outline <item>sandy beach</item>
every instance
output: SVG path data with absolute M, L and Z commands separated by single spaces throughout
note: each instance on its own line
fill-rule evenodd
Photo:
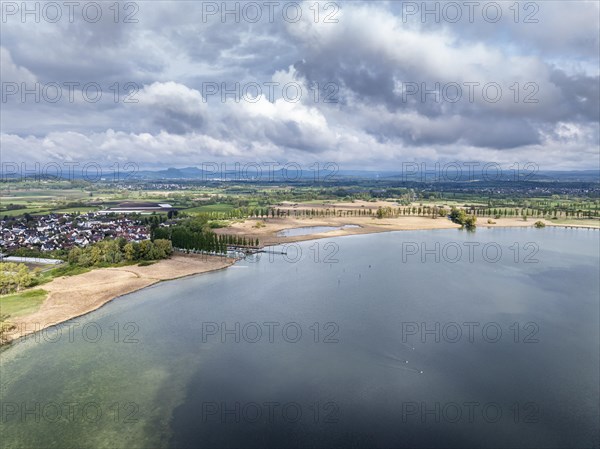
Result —
M 15 328 L 4 333 L 2 343 L 7 343 L 18 338 L 88 313 L 94 311 L 115 298 L 144 288 L 162 281 L 223 269 L 233 264 L 236 259 L 214 256 L 176 254 L 169 259 L 159 261 L 151 265 L 145 266 L 134 265 L 122 267 L 97 269 L 78 275 L 56 278 L 40 287 L 49 293 L 37 312 L 11 319 L 10 323 L 15 325 Z
M 386 218 L 380 219 L 369 217 L 326 217 L 304 218 L 284 217 L 286 218 L 247 219 L 243 222 L 234 223 L 227 228 L 217 229 L 216 233 L 231 234 L 254 238 L 258 238 L 261 246 L 265 246 L 290 242 L 294 242 L 349 235 L 365 234 L 403 230 L 419 230 L 460 228 L 460 226 L 444 218 L 436 219 L 421 217 Z M 354 227 L 307 235 L 282 237 L 277 235 L 280 231 L 297 228 L 321 226 L 341 227 L 345 225 L 354 225 L 359 227 Z
M 303 241 L 349 235 L 365 234 L 394 231 L 411 230 L 457 229 L 461 227 L 443 216 L 435 219 L 430 217 L 408 216 L 404 217 L 379 219 L 370 216 L 360 217 L 348 216 L 350 217 L 330 217 L 298 218 L 293 217 L 256 219 L 247 219 L 243 222 L 234 223 L 228 228 L 217 229 L 216 233 L 232 234 L 254 238 L 258 238 L 261 246 Z M 592 228 L 596 229 L 600 228 L 600 222 L 595 225 L 569 224 L 554 223 L 550 220 L 529 218 L 526 222 L 520 217 L 493 219 L 494 224 L 487 224 L 488 217 L 478 217 L 477 228 L 520 227 L 533 227 L 536 221 L 542 221 L 548 226 Z M 360 227 L 352 227 L 314 234 L 298 236 L 279 236 L 278 233 L 286 229 L 319 226 L 341 227 L 345 225 L 354 225 Z

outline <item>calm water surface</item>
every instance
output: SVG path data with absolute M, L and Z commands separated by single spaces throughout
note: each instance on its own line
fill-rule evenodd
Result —
M 2 448 L 63 448 L 330 447 L 489 447 L 522 448 L 599 447 L 599 305 L 600 235 L 598 231 L 548 228 L 544 229 L 478 229 L 475 233 L 453 230 L 402 232 L 344 237 L 305 242 L 287 248 L 287 256 L 263 254 L 260 260 L 245 260 L 224 271 L 167 282 L 121 298 L 69 325 L 22 341 L 1 352 Z

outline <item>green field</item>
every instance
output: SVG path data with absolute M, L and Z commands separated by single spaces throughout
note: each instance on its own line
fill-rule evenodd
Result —
M 555 220 L 553 219 L 549 220 L 554 224 L 557 224 L 569 226 L 570 225 L 580 225 L 589 226 L 600 227 L 600 219 L 586 219 L 578 218 L 570 219 L 560 218 Z
M 233 210 L 235 206 L 228 204 L 218 203 L 209 205 L 193 207 L 194 208 L 185 209 L 185 212 L 191 213 L 202 212 L 227 212 Z
M 83 213 L 96 211 L 101 209 L 100 208 L 92 206 L 89 206 L 85 207 L 76 207 L 60 209 L 52 209 L 51 212 L 61 214 L 74 213 L 76 212 Z
M 422 199 L 412 202 L 412 206 L 417 206 L 421 204 L 425 206 L 438 206 L 443 205 L 461 207 L 466 204 L 484 207 L 488 204 L 481 201 L 472 201 L 452 200 L 443 198 L 441 199 Z
M 10 317 L 14 317 L 32 313 L 38 310 L 40 306 L 47 296 L 47 292 L 41 289 L 36 289 L 34 290 L 30 290 L 23 292 L 4 296 L 0 296 L 0 315 L 9 315 Z
M 0 211 L 0 217 L 8 216 L 9 217 L 14 217 L 22 215 L 26 213 L 33 215 L 43 215 L 53 213 L 57 213 L 62 214 L 80 212 L 78 213 L 83 213 L 100 210 L 100 208 L 92 206 L 84 206 L 86 207 L 56 208 L 41 207 L 35 208 L 30 208 L 14 210 Z
M 13 189 L 2 188 L 0 191 L 0 216 L 16 217 L 27 213 L 31 215 L 42 215 L 68 208 L 69 203 L 86 201 L 90 199 L 90 192 L 79 189 L 33 189 L 25 188 L 19 189 L 11 188 Z M 27 206 L 24 209 L 2 210 L 10 204 L 16 205 Z
M 41 215 L 46 214 L 50 212 L 50 210 L 46 208 L 45 209 L 40 207 L 41 208 L 30 208 L 4 211 L 0 211 L 0 216 L 5 217 L 3 216 L 13 217 L 22 215 L 28 213 L 31 215 Z

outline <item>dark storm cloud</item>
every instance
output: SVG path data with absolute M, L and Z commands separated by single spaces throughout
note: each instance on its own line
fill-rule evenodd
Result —
M 578 74 L 570 76 L 559 70 L 554 70 L 550 78 L 552 82 L 560 88 L 562 94 L 564 114 L 580 120 L 586 120 L 597 123 L 600 119 L 600 104 L 598 100 L 600 97 L 600 79 L 598 76 L 594 77 L 579 75 Z
M 194 118 L 182 113 L 167 111 L 164 112 L 154 117 L 153 120 L 158 129 L 166 130 L 169 133 L 182 135 L 188 133 L 201 129 L 202 122 L 201 118 Z

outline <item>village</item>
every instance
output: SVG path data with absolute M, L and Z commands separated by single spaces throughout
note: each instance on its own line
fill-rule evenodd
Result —
M 139 242 L 150 238 L 150 230 L 138 220 L 121 216 L 108 215 L 101 212 L 90 212 L 82 214 L 51 214 L 36 216 L 25 215 L 20 217 L 0 220 L 2 231 L 0 235 L 0 247 L 2 253 L 11 252 L 23 248 L 47 252 L 59 250 L 67 250 L 75 246 L 84 247 L 107 238 L 123 238 L 129 242 Z

